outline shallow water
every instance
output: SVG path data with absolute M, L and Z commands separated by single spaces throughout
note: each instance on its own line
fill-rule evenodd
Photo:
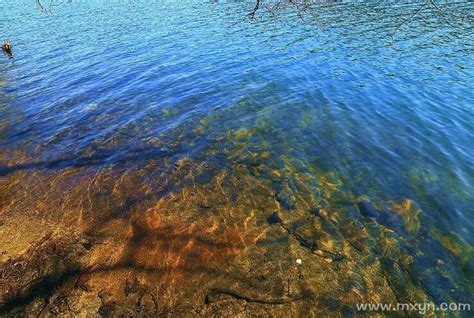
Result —
M 1 28 L 13 43 L 14 60 L 0 60 L 0 179 L 2 183 L 1 211 L 8 227 L 8 212 L 13 215 L 39 210 L 43 201 L 47 211 L 64 211 L 60 218 L 81 213 L 80 222 L 84 222 L 83 209 L 91 209 L 90 224 L 141 212 L 190 186 L 211 187 L 223 175 L 231 177 L 227 200 L 197 204 L 202 210 L 237 205 L 239 194 L 257 202 L 260 192 L 241 188 L 233 178 L 264 184 L 261 196 L 275 198 L 277 214 L 284 224 L 318 215 L 346 213 L 337 220 L 358 219 L 367 227 L 378 226 L 392 232 L 399 247 L 414 260 L 409 262 L 410 277 L 431 302 L 473 301 L 474 188 L 474 48 L 473 3 L 467 0 L 443 5 L 446 11 L 455 13 L 456 17 L 428 7 L 400 28 L 401 22 L 424 3 L 406 2 L 399 5 L 343 3 L 320 7 L 318 18 L 305 23 L 290 10 L 273 19 L 262 15 L 257 22 L 244 19 L 251 3 L 151 2 L 110 3 L 74 1 L 55 8 L 52 15 L 40 14 L 27 0 L 1 4 Z M 89 196 L 86 208 L 64 207 L 82 191 L 90 191 L 91 185 L 97 185 L 97 194 Z M 225 223 L 226 215 L 183 218 L 183 226 L 199 225 L 205 217 Z M 318 250 L 305 239 L 290 227 L 283 227 L 306 248 Z M 67 174 L 63 186 L 64 201 L 56 199 L 62 191 L 54 186 Z M 124 179 L 129 183 L 115 199 L 117 184 Z M 437 274 L 430 270 L 443 262 L 444 268 Z M 4 247 L 4 261 L 15 254 Z M 262 221 L 271 215 L 264 209 L 260 210 Z M 237 209 L 230 214 L 240 213 L 243 217 L 251 212 Z M 256 229 L 271 225 L 271 221 L 256 225 Z M 471 14 L 463 21 L 456 15 Z M 135 247 L 143 238 L 132 241 Z M 259 213 L 258 203 L 252 213 Z

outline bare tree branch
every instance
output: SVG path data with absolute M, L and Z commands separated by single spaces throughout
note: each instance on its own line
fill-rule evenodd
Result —
M 249 13 L 249 15 L 253 21 L 255 19 L 255 15 L 258 10 L 259 10 L 260 6 L 262 0 L 256 0 L 256 3 L 254 8 L 252 12 Z
M 36 2 L 37 8 L 41 11 L 47 14 L 51 14 L 53 6 L 54 7 L 59 6 L 63 4 L 65 2 L 62 0 L 58 1 L 54 0 L 49 0 L 49 2 L 47 3 L 43 0 L 35 0 Z

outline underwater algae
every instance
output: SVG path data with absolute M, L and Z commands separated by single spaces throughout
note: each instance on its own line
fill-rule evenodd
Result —
M 9 166 L 0 177 L 0 243 L 2 247 L 0 291 L 0 310 L 2 314 L 84 316 L 141 316 L 164 315 L 192 316 L 213 315 L 312 315 L 325 314 L 354 315 L 357 303 L 431 303 L 443 299 L 469 297 L 466 290 L 451 291 L 456 287 L 448 265 L 457 259 L 459 249 L 453 240 L 422 230 L 421 210 L 412 199 L 387 201 L 356 195 L 347 189 L 337 172 L 320 169 L 316 163 L 308 164 L 276 149 L 261 137 L 275 128 L 263 118 L 257 118 L 254 126 L 222 129 L 221 133 L 206 137 L 213 141 L 194 156 L 175 155 L 184 144 L 196 147 L 216 118 L 204 118 L 192 129 L 177 129 L 175 133 L 145 139 L 150 148 L 161 150 L 132 164 L 127 161 L 106 165 L 92 158 L 99 152 L 118 146 L 122 141 L 118 138 L 96 143 L 96 148 L 83 151 L 81 164 L 53 168 L 24 165 L 33 159 L 17 150 L 1 158 Z M 421 281 L 429 275 L 434 283 L 428 286 Z

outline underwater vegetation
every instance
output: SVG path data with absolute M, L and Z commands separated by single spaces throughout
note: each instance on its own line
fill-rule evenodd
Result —
M 454 234 L 446 235 L 424 226 L 424 212 L 411 198 L 379 199 L 350 191 L 338 172 L 321 168 L 316 160 L 309 161 L 290 155 L 295 144 L 284 138 L 275 122 L 263 113 L 258 115 L 244 127 L 230 120 L 252 104 L 242 101 L 229 110 L 221 110 L 161 135 L 144 138 L 145 147 L 108 162 L 107 155 L 128 141 L 126 137 L 141 127 L 123 127 L 123 135 L 94 141 L 93 146 L 73 157 L 43 163 L 20 149 L 2 153 L 0 185 L 0 242 L 1 250 L 0 310 L 3 315 L 14 315 L 125 316 L 178 315 L 195 316 L 253 314 L 295 315 L 328 314 L 351 316 L 358 314 L 356 303 L 414 303 L 469 302 L 472 296 L 472 275 L 461 276 L 454 269 L 460 264 L 467 272 L 472 271 L 474 250 Z M 305 114 L 302 125 L 310 125 Z M 272 144 L 264 136 L 273 135 Z

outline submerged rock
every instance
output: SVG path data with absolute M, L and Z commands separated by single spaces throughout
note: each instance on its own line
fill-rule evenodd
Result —
M 282 221 L 281 220 L 279 217 L 277 212 L 273 212 L 267 219 L 267 223 L 271 225 L 278 224 Z
M 357 205 L 361 214 L 365 217 L 367 217 L 377 219 L 379 218 L 379 213 L 373 206 L 369 201 L 363 201 L 358 203 L 357 204 Z
M 277 193 L 276 196 L 277 201 L 279 202 L 284 209 L 289 211 L 294 209 L 295 208 L 296 198 L 293 192 L 286 183 L 282 186 L 282 190 Z

